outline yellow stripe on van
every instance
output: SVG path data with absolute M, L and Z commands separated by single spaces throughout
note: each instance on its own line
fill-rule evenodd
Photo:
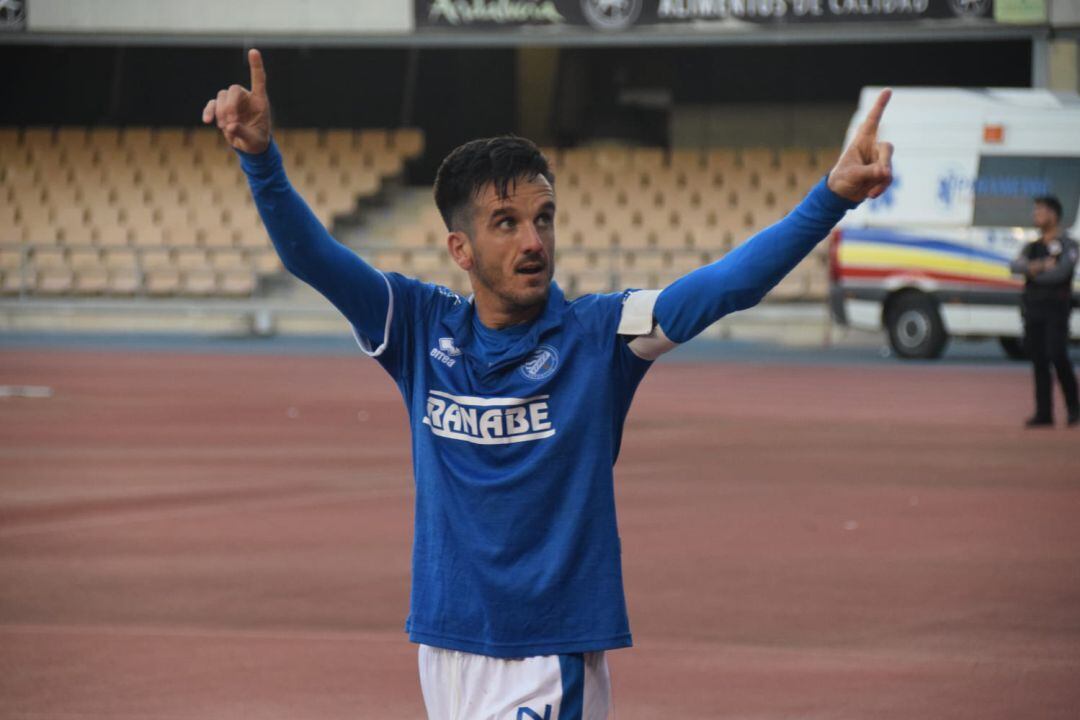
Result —
M 862 243 L 840 243 L 840 262 L 842 266 L 853 265 L 868 267 L 891 267 L 907 269 L 926 269 L 957 274 L 965 274 L 971 271 L 973 262 L 971 260 L 944 253 L 921 249 L 911 249 L 880 244 Z

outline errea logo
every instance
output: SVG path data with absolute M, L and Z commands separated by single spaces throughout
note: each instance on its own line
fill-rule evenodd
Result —
M 461 350 L 454 345 L 453 338 L 449 337 L 444 337 L 439 339 L 438 347 L 430 350 L 430 356 L 441 362 L 449 367 L 453 367 L 456 363 L 455 358 L 461 355 Z

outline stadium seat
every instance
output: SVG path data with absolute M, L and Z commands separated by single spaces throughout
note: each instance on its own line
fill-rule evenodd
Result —
M 181 276 L 179 270 L 173 267 L 163 266 L 144 271 L 144 289 L 149 295 L 156 296 L 175 295 L 181 290 Z
M 420 156 L 424 149 L 424 139 L 422 131 L 416 128 L 401 128 L 394 131 L 391 137 L 391 143 L 394 149 L 402 155 L 405 159 L 410 160 L 414 159 Z
M 119 269 L 110 269 L 109 274 L 108 285 L 105 291 L 111 295 L 131 295 L 137 292 L 140 287 L 141 281 L 141 277 L 137 270 Z
M 271 249 L 265 249 L 260 251 L 255 251 L 248 256 L 252 258 L 255 270 L 260 275 L 269 275 L 283 272 L 284 268 L 276 252 Z
M 0 246 L 0 273 L 10 286 L 3 289 L 5 294 L 18 293 L 21 289 L 21 275 L 28 264 L 25 252 L 22 248 Z M 13 282 L 17 277 L 20 282 Z
M 270 242 L 264 228 L 251 225 L 247 226 L 239 226 L 235 228 L 235 236 L 237 245 L 242 248 L 253 249 L 261 249 L 269 247 Z
M 52 147 L 54 139 L 54 130 L 50 127 L 28 127 L 23 130 L 22 143 L 24 146 L 32 150 L 44 150 Z
M 200 248 L 190 247 L 174 250 L 174 261 L 177 268 L 183 271 L 191 271 L 208 269 L 210 264 L 206 251 Z
M 97 246 L 103 248 L 115 248 L 126 247 L 131 244 L 131 233 L 129 229 L 118 224 L 111 224 L 107 225 L 98 225 L 92 230 L 93 237 Z
M 14 227 L 17 222 L 17 213 L 15 205 L 7 203 L 0 205 L 0 227 L 9 228 Z
M 131 245 L 137 248 L 163 248 L 167 245 L 166 234 L 163 228 L 150 222 L 148 223 L 142 223 L 130 228 Z
M 92 247 L 81 247 L 67 250 L 67 264 L 74 270 L 82 270 L 95 268 L 102 266 L 100 250 Z
M 106 211 L 115 218 L 115 213 L 112 212 L 113 204 L 116 198 L 113 189 L 104 182 L 100 175 L 95 178 L 86 178 L 79 183 L 79 202 L 89 210 L 95 220 L 99 211 Z
M 65 266 L 57 267 L 51 267 L 38 271 L 34 292 L 43 295 L 60 295 L 70 293 L 74 288 L 74 272 Z
M 176 127 L 159 127 L 153 133 L 153 142 L 155 146 L 160 148 L 169 155 L 178 152 L 182 153 L 186 151 L 188 131 L 186 128 Z
M 138 256 L 141 269 L 145 272 L 154 270 L 167 269 L 175 269 L 173 263 L 171 252 L 163 247 L 158 248 L 145 248 L 140 251 Z
M 202 246 L 211 249 L 225 249 L 234 247 L 236 234 L 233 229 L 220 225 L 212 226 L 196 230 L 196 234 L 199 238 Z
M 212 270 L 208 268 L 199 268 L 182 272 L 182 290 L 183 294 L 193 296 L 209 296 L 215 294 L 218 289 L 218 282 L 216 273 Z
M 21 269 L 0 269 L 0 293 L 7 296 L 14 295 L 19 295 L 32 289 L 32 283 L 28 282 L 26 277 Z
M 41 248 L 48 247 L 62 247 L 62 241 L 60 235 L 54 227 L 50 226 L 25 227 L 24 240 L 28 245 Z
M 246 260 L 244 252 L 238 249 L 214 249 L 209 254 L 209 262 L 210 266 L 219 271 L 234 270 L 245 270 L 250 272 L 251 268 L 251 263 Z
M 108 247 L 102 250 L 102 261 L 106 268 L 112 271 L 130 271 L 135 272 L 138 265 L 138 257 L 137 253 L 134 249 L 114 247 L 110 248 Z
M 109 275 L 107 269 L 101 265 L 84 267 L 75 270 L 72 289 L 76 293 L 86 295 L 94 295 L 106 293 L 109 287 Z

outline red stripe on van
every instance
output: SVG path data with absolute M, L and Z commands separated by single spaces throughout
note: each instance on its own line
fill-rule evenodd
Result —
M 958 274 L 932 271 L 891 268 L 868 268 L 847 266 L 841 269 L 841 277 L 846 278 L 873 278 L 904 277 L 936 280 L 945 282 L 996 288 L 1018 289 L 1022 287 L 1022 282 L 1018 280 L 1000 280 L 981 278 Z

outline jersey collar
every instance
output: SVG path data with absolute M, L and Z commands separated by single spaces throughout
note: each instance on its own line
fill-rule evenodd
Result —
M 475 310 L 472 296 L 468 302 L 458 304 L 441 318 L 441 322 L 454 339 L 454 344 L 461 349 L 467 360 L 474 368 L 483 373 L 494 372 L 510 364 L 520 362 L 535 350 L 543 337 L 562 325 L 567 306 L 564 294 L 559 286 L 552 280 L 549 289 L 548 297 L 543 312 L 531 322 L 528 331 L 496 358 L 486 358 L 476 357 L 473 326 Z

